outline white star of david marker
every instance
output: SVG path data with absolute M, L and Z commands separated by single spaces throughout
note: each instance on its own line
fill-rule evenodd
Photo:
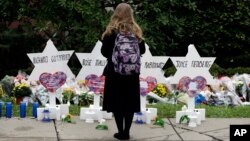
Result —
M 151 51 L 150 53 L 149 47 L 146 43 L 145 46 L 146 46 L 146 50 L 145 54 L 142 55 L 141 62 L 141 75 L 139 75 L 143 78 L 146 78 L 147 76 L 151 76 L 156 78 L 158 83 L 166 83 L 166 81 L 164 75 L 164 71 L 162 69 L 167 61 L 169 57 L 167 56 L 152 56 Z
M 188 76 L 192 79 L 196 77 L 197 76 L 201 76 L 205 77 L 208 84 L 214 84 L 215 82 L 209 71 L 209 70 L 213 63 L 216 57 L 200 57 L 200 56 L 196 49 L 194 45 L 193 46 L 192 44 L 188 46 L 188 52 L 186 56 L 187 57 L 170 57 L 170 58 L 172 61 L 177 70 L 171 81 L 172 84 L 178 84 L 180 79 L 184 76 Z
M 29 58 L 34 65 L 35 67 L 28 79 L 31 81 L 33 80 L 35 81 L 39 80 L 39 76 L 43 73 L 45 72 L 49 73 L 53 73 L 52 74 L 58 71 L 60 71 L 64 72 L 67 76 L 68 78 L 72 78 L 75 77 L 75 76 L 70 69 L 67 64 L 70 58 L 74 51 L 58 51 L 51 40 L 48 40 L 45 48 L 42 53 L 29 53 L 27 54 Z
M 91 53 L 76 53 L 76 55 L 82 66 L 82 68 L 78 74 L 76 79 L 79 80 L 84 80 L 86 76 L 90 74 L 94 74 L 98 76 L 102 75 L 104 67 L 106 66 L 107 60 L 101 53 L 101 49 L 102 43 L 101 41 L 97 41 L 97 42 Z

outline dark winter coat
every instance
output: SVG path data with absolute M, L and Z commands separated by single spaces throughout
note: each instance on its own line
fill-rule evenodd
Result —
M 115 32 L 109 36 L 105 36 L 102 42 L 101 52 L 103 56 L 107 58 L 107 62 L 108 62 L 105 68 L 104 69 L 103 75 L 105 75 L 106 76 L 105 81 L 104 94 L 103 105 L 103 109 L 104 111 L 113 112 L 127 112 L 125 111 L 132 112 L 139 112 L 140 110 L 140 86 L 139 75 L 121 75 L 117 73 L 114 71 L 114 67 L 112 61 L 112 54 L 117 34 Z M 142 54 L 146 53 L 145 52 L 145 44 L 143 40 L 139 43 L 140 53 Z

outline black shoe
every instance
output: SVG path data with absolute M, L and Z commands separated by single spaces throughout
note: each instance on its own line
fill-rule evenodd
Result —
M 130 139 L 130 135 L 125 133 L 123 133 L 123 140 L 129 140 Z
M 115 138 L 119 140 L 129 140 L 130 138 L 130 137 L 127 133 L 127 135 L 120 133 L 116 133 L 114 134 L 114 138 Z
M 114 134 L 114 138 L 115 138 L 119 140 L 121 140 L 122 136 L 122 134 L 120 133 L 116 133 Z

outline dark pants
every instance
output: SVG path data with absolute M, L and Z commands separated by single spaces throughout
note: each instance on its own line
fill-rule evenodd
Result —
M 129 133 L 131 126 L 133 120 L 134 112 L 113 112 L 115 119 L 118 131 L 118 133 L 124 134 L 125 135 L 129 135 Z

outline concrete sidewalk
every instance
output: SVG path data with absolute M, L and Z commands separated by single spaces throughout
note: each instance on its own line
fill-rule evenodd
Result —
M 91 124 L 79 119 L 79 117 L 74 117 L 74 121 L 76 121 L 76 124 L 68 123 L 61 123 L 61 121 L 52 121 L 48 123 L 44 123 L 35 119 L 27 118 L 21 119 L 17 118 L 13 118 L 9 119 L 3 118 L 0 119 L 0 141 L 86 141 L 91 140 L 95 141 L 100 140 L 105 140 L 109 141 L 116 140 L 113 136 L 114 133 L 117 132 L 115 121 L 112 119 L 105 122 L 109 129 L 107 130 L 96 130 L 95 127 L 99 124 L 96 122 Z M 235 124 L 250 124 L 250 118 L 235 118 L 223 119 L 209 118 L 204 121 L 198 126 L 194 128 L 190 128 L 185 124 L 176 124 L 174 119 L 164 119 L 165 123 L 165 127 L 164 128 L 150 124 L 149 125 L 145 124 L 140 125 L 133 123 L 131 130 L 131 140 L 156 141 L 167 141 L 165 140 L 180 141 L 184 140 L 187 141 L 229 141 L 229 129 L 230 125 Z

